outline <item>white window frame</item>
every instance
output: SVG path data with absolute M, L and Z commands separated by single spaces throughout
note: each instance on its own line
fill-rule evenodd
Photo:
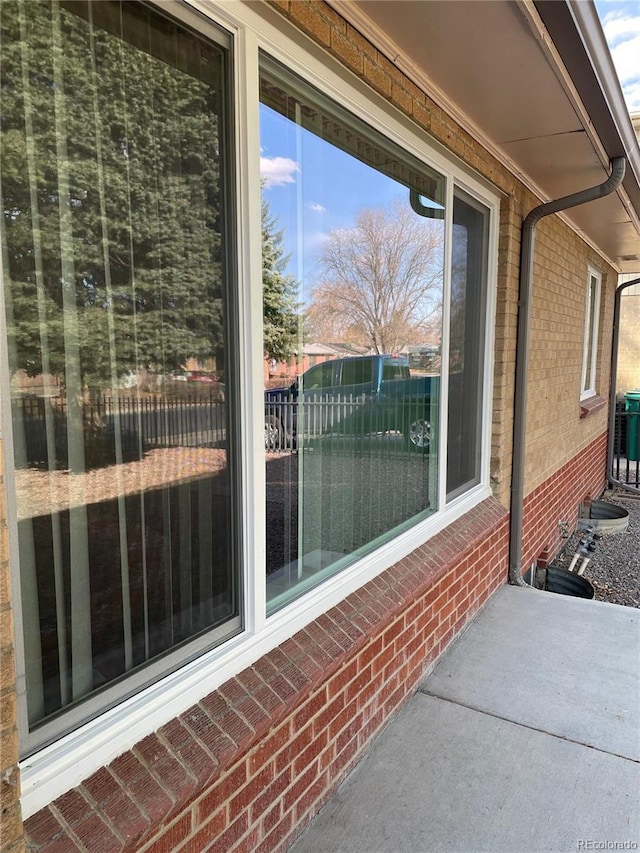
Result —
M 602 273 L 593 266 L 589 264 L 587 278 L 582 361 L 580 399 L 583 400 L 596 395 L 596 378 L 598 347 L 599 321 L 602 281 Z
M 239 372 L 246 380 L 239 391 L 243 424 L 240 461 L 243 527 L 253 535 L 244 537 L 242 580 L 244 595 L 244 632 L 205 653 L 20 762 L 23 815 L 25 819 L 117 757 L 275 647 L 490 496 L 489 472 L 491 443 L 493 361 L 500 196 L 495 189 L 443 152 L 435 141 L 266 5 L 241 3 L 236 0 L 153 0 L 160 9 L 206 35 L 211 26 L 224 28 L 232 36 L 233 96 L 236 168 L 238 309 L 240 313 Z M 262 337 L 262 312 L 259 147 L 259 49 L 266 52 L 447 178 L 447 235 L 451 229 L 454 183 L 490 210 L 487 283 L 481 482 L 446 505 L 445 465 L 439 464 L 439 511 L 388 542 L 374 552 L 268 618 L 266 614 L 265 539 L 265 508 L 262 351 L 256 344 Z M 446 460 L 447 388 L 445 380 L 440 400 L 439 459 Z M 450 291 L 450 245 L 446 245 L 443 324 L 448 330 L 448 298 Z M 15 505 L 9 510 L 13 565 L 17 575 Z M 10 439 L 6 448 L 7 468 L 10 472 L 12 449 Z M 442 356 L 446 364 L 446 331 Z

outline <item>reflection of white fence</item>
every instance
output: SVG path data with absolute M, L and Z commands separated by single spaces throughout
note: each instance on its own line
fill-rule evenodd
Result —
M 423 397 L 401 397 L 378 400 L 370 395 L 340 395 L 332 394 L 307 397 L 302 401 L 293 399 L 265 402 L 265 442 L 267 450 L 289 450 L 298 449 L 305 444 L 322 436 L 342 436 L 361 437 L 391 432 L 406 433 L 411 424 L 420 420 L 430 420 L 430 402 Z
M 363 411 L 363 399 L 359 397 L 331 395 L 333 396 L 319 396 L 300 402 L 296 400 L 265 402 L 265 447 L 270 450 L 293 450 L 310 440 L 323 436 L 356 429 L 356 421 Z
M 82 405 L 82 423 L 76 433 L 84 436 L 86 468 L 93 468 L 115 463 L 117 457 L 125 461 L 139 459 L 148 449 L 166 447 L 219 446 L 225 442 L 227 430 L 227 406 L 221 399 L 198 394 L 177 399 L 162 397 L 141 398 L 136 396 L 111 397 L 103 396 Z M 429 401 L 421 397 L 401 397 L 379 400 L 370 395 L 341 395 L 331 394 L 269 402 L 265 402 L 265 447 L 269 450 L 295 450 L 321 437 L 336 436 L 362 437 L 391 432 L 405 433 L 411 423 L 422 419 L 429 420 Z M 54 399 L 27 397 L 14 400 L 15 431 L 24 437 L 23 450 L 17 466 L 66 469 L 68 465 L 68 410 L 64 397 Z

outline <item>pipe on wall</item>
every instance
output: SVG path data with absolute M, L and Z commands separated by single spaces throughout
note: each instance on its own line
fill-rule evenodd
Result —
M 618 157 L 611 161 L 611 173 L 607 180 L 596 186 L 542 204 L 532 209 L 523 221 L 521 235 L 521 245 L 515 379 L 510 528 L 510 556 L 509 583 L 520 586 L 528 586 L 522 577 L 522 547 L 527 391 L 527 383 L 535 232 L 538 222 L 544 217 L 606 196 L 615 191 L 625 177 L 626 157 Z

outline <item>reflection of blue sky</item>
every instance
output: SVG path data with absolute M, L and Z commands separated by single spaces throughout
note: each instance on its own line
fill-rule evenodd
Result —
M 640 0 L 596 0 L 596 6 L 629 110 L 633 112 L 640 111 Z
M 307 297 L 311 288 L 317 283 L 317 266 L 326 237 L 331 230 L 351 228 L 358 210 L 369 207 L 384 207 L 401 197 L 409 206 L 409 190 L 312 133 L 294 125 L 290 120 L 265 105 L 260 106 L 261 172 L 271 213 L 278 219 L 278 228 L 282 230 L 285 253 L 290 256 L 287 272 L 292 273 L 303 286 L 302 297 Z

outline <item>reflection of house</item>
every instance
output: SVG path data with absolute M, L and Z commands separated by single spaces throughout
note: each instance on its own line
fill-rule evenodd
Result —
M 11 379 L 12 394 L 19 395 L 45 397 L 57 396 L 60 392 L 60 386 L 57 377 L 50 375 L 44 375 L 40 373 L 35 376 L 30 376 L 23 370 L 17 370 Z
M 438 371 L 440 368 L 440 348 L 439 344 L 417 344 L 404 347 L 402 352 L 408 356 L 408 361 L 410 369 L 421 371 Z
M 635 273 L 640 255 L 640 151 L 614 79 L 612 65 L 592 2 L 458 3 L 382 0 L 274 3 L 126 3 L 40 4 L 3 0 L 3 140 L 3 318 L 9 332 L 2 363 L 2 535 L 0 542 L 2 848 L 54 850 L 284 850 L 330 795 L 439 656 L 500 585 L 521 582 L 531 566 L 559 550 L 563 525 L 574 526 L 580 501 L 600 494 L 606 483 L 607 412 L 614 295 L 618 273 Z M 409 438 L 417 432 L 431 444 L 420 454 L 399 434 L 336 435 L 309 448 L 264 454 L 263 428 L 283 429 L 263 412 L 264 369 L 259 162 L 270 156 L 298 224 L 310 211 L 306 188 L 328 186 L 352 197 L 351 175 L 366 173 L 366 202 L 384 204 L 390 186 L 445 252 L 438 286 L 443 296 L 442 370 L 428 401 L 397 400 Z M 215 319 L 224 330 L 226 403 L 216 435 L 194 448 L 181 437 L 212 433 L 210 399 L 175 410 L 167 400 L 153 450 L 130 462 L 122 459 L 120 411 L 108 423 L 117 465 L 88 472 L 84 454 L 94 437 L 76 397 L 79 363 L 137 345 L 161 349 L 206 332 Z M 26 420 L 12 415 L 8 365 L 50 355 L 60 358 L 69 401 L 65 425 L 70 474 L 25 466 Z M 297 367 L 345 354 L 342 348 L 309 345 Z M 580 205 L 538 206 L 577 192 Z M 131 417 L 144 429 L 144 402 L 136 399 Z M 266 145 L 260 134 L 270 122 L 281 131 Z
M 343 343 L 329 343 L 313 342 L 303 344 L 302 353 L 294 355 L 288 362 L 277 362 L 273 359 L 267 363 L 269 381 L 278 380 L 292 380 L 303 373 L 310 367 L 325 361 L 332 359 L 361 355 L 367 352 L 367 348 Z

